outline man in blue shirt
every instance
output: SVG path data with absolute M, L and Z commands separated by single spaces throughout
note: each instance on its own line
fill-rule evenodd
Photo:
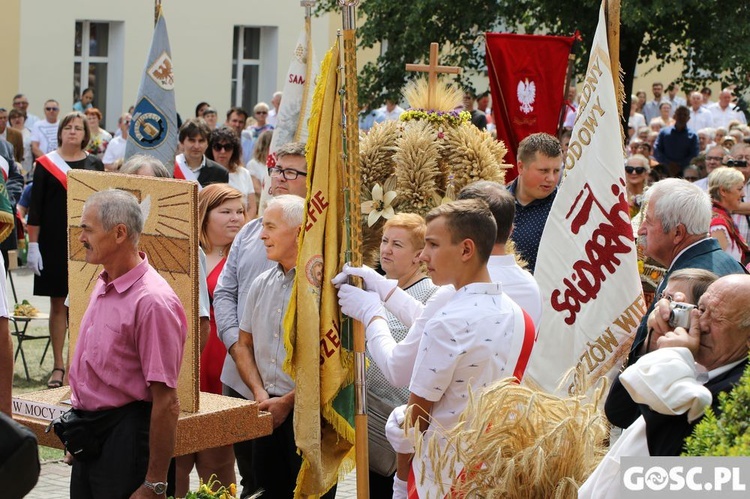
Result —
M 699 154 L 699 140 L 695 131 L 686 127 L 690 117 L 690 113 L 687 107 L 681 105 L 674 113 L 675 125 L 661 130 L 656 140 L 654 150 L 654 156 L 657 161 L 668 168 L 669 175 L 673 177 L 681 176 L 683 169 L 689 165 L 691 160 Z
M 516 210 L 511 238 L 515 245 L 516 250 L 527 264 L 527 270 L 533 274 L 535 267 L 540 239 L 553 202 L 557 192 L 557 186 L 560 176 L 562 160 L 562 149 L 559 140 L 546 133 L 536 133 L 527 137 L 520 142 L 517 155 L 518 161 L 518 177 L 507 188 L 514 195 L 516 202 Z

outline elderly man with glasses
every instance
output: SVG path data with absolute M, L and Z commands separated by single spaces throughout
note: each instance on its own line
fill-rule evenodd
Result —
M 45 116 L 45 120 L 38 120 L 31 129 L 31 142 L 32 152 L 35 158 L 43 156 L 57 149 L 58 121 L 58 117 L 60 109 L 59 103 L 54 98 L 46 101 L 44 106 Z
M 716 145 L 711 147 L 707 150 L 705 158 L 706 170 L 706 177 L 696 181 L 695 185 L 699 187 L 706 192 L 708 192 L 708 175 L 715 169 L 722 166 L 724 159 L 730 152 L 719 145 Z

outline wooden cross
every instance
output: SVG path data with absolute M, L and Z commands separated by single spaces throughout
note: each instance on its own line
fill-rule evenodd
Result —
M 437 78 L 439 73 L 454 74 L 460 74 L 461 68 L 453 66 L 442 66 L 438 65 L 438 44 L 433 42 L 430 46 L 429 65 L 419 64 L 406 64 L 406 71 L 428 72 L 428 108 L 433 110 L 436 101 L 437 83 Z

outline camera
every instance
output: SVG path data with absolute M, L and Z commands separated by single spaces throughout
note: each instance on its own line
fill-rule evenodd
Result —
M 670 302 L 670 308 L 669 325 L 674 328 L 679 327 L 689 329 L 690 325 L 690 314 L 692 310 L 696 308 L 696 306 L 691 304 L 679 302 Z
M 732 167 L 743 168 L 747 167 L 747 162 L 746 160 L 742 160 L 728 159 L 726 163 L 727 168 L 728 167 Z

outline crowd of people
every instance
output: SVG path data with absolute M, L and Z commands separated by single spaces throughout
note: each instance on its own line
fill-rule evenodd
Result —
M 0 139 L 0 155 L 8 164 L 6 187 L 23 211 L 28 239 L 27 265 L 34 271 L 34 294 L 51 298 L 49 326 L 55 365 L 47 384 L 51 389 L 70 383 L 72 407 L 99 429 L 100 446 L 72 456 L 71 497 L 118 497 L 185 496 L 192 467 L 205 482 L 214 474 L 225 484 L 240 481 L 243 497 L 262 489 L 271 497 L 292 497 L 301 462 L 294 439 L 295 380 L 285 371 L 284 319 L 296 275 L 297 241 L 303 223 L 308 182 L 304 143 L 292 142 L 278 148 L 273 166 L 265 167 L 282 93 L 254 106 L 252 121 L 243 109 L 232 106 L 223 125 L 217 125 L 217 111 L 204 101 L 180 127 L 174 177 L 198 182 L 201 261 L 201 391 L 256 401 L 273 416 L 273 434 L 176 458 L 170 467 L 179 407 L 175 389 L 187 330 L 186 317 L 174 293 L 137 248 L 144 218 L 133 195 L 120 191 L 104 191 L 86 199 L 81 222 L 86 261 L 104 266 L 81 324 L 79 343 L 70 367 L 63 356 L 67 324 L 67 236 L 67 170 L 83 169 L 169 177 L 168 169 L 153 158 L 137 155 L 122 164 L 132 115 L 122 113 L 114 137 L 102 129 L 93 91 L 86 89 L 72 111 L 58 120 L 60 105 L 54 100 L 45 101 L 43 120 L 27 113 L 28 101 L 22 93 L 14 97 L 7 137 L 9 148 Z M 370 484 L 372 497 L 406 497 L 406 483 L 415 451 L 416 474 L 429 467 L 428 446 L 415 450 L 413 432 L 421 432 L 429 440 L 457 422 L 472 393 L 504 376 L 524 377 L 523 345 L 533 344 L 542 316 L 542 296 L 534 275 L 540 240 L 559 186 L 568 137 L 536 132 L 519 142 L 516 179 L 507 185 L 486 181 L 471 183 L 458 192 L 458 200 L 436 207 L 425 216 L 401 212 L 384 223 L 378 269 L 346 266 L 334 280 L 343 312 L 365 324 L 372 370 L 368 371 L 368 403 L 370 407 Z M 708 373 L 705 388 L 714 395 L 732 388 L 747 363 L 750 317 L 738 289 L 750 289 L 747 273 L 750 202 L 745 202 L 750 178 L 750 131 L 742 113 L 733 109 L 731 89 L 724 89 L 715 105 L 698 91 L 680 99 L 676 85 L 653 84 L 653 101 L 638 93 L 633 98 L 624 174 L 628 201 L 643 253 L 667 270 L 638 329 L 623 379 L 615 382 L 605 404 L 609 421 L 626 429 L 622 442 L 611 449 L 612 455 L 677 455 L 700 415 L 664 411 L 641 393 L 648 369 L 661 358 L 702 365 Z M 464 105 L 475 127 L 492 128 L 487 95 L 465 94 Z M 360 112 L 362 130 L 404 112 L 392 99 L 379 109 Z M 669 323 L 670 300 L 696 303 L 688 327 L 674 327 Z M 581 490 L 593 497 L 612 485 L 609 459 Z M 566 124 L 575 122 L 575 92 L 570 92 Z M 260 218 L 257 209 L 263 190 L 272 196 Z M 349 285 L 350 276 L 362 278 L 365 289 Z M 335 497 L 335 486 L 322 497 Z M 0 319 L 0 336 L 8 324 Z M 0 410 L 9 409 L 4 396 Z M 0 317 L 8 315 L 0 302 Z

